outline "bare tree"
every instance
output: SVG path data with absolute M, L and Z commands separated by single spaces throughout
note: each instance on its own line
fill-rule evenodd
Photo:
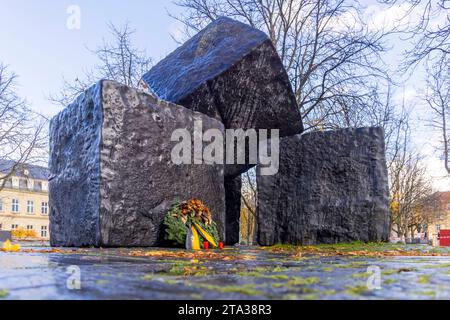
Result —
M 196 31 L 220 16 L 226 16 L 240 20 L 264 31 L 269 35 L 279 54 L 289 74 L 306 126 L 308 130 L 368 125 L 373 125 L 373 115 L 383 104 L 384 96 L 382 88 L 390 80 L 382 62 L 381 53 L 385 51 L 384 38 L 395 30 L 372 30 L 362 16 L 361 8 L 357 1 L 330 0 L 179 0 L 175 2 L 184 9 L 184 14 L 175 18 L 184 23 L 187 32 Z
M 442 59 L 439 63 L 435 63 L 432 67 L 428 69 L 427 90 L 425 97 L 425 99 L 429 107 L 433 112 L 432 126 L 440 132 L 442 137 L 441 141 L 444 164 L 449 175 L 450 173 L 450 152 L 449 148 L 450 144 L 450 60 Z
M 444 56 L 450 55 L 450 16 L 448 13 L 450 9 L 450 2 L 446 0 L 380 0 L 380 2 L 390 4 L 405 3 L 410 6 L 406 13 L 401 19 L 413 18 L 409 24 L 411 25 L 407 33 L 409 33 L 413 46 L 410 50 L 407 50 L 403 64 L 403 69 L 407 70 L 415 66 L 419 63 L 425 60 L 439 60 Z
M 242 240 L 247 244 L 245 245 L 252 245 L 254 240 L 255 230 L 256 225 L 255 221 L 256 219 L 254 215 L 250 212 L 249 212 L 248 208 L 244 206 L 244 207 L 241 208 L 240 233 L 240 235 Z
M 407 239 L 413 238 L 416 231 L 421 231 L 423 227 L 432 221 L 436 202 L 433 196 L 434 192 L 428 174 L 421 158 L 420 154 L 411 148 L 409 115 L 405 110 L 402 125 L 394 135 L 395 139 L 394 148 L 393 158 L 389 159 L 390 192 L 391 198 L 391 203 L 390 207 L 391 215 L 392 229 L 400 238 Z
M 258 200 L 257 194 L 256 175 L 256 170 L 257 169 L 253 168 L 242 175 L 242 187 L 241 192 L 242 212 L 241 216 L 243 219 L 241 224 L 242 224 L 245 230 L 241 232 L 244 238 L 246 238 L 247 244 L 256 243 L 256 223 Z
M 428 223 L 430 218 L 428 214 L 429 211 L 424 209 L 430 203 L 429 201 L 432 197 L 433 191 L 424 166 L 422 166 L 420 158 L 417 154 L 408 152 L 402 157 L 395 160 L 391 169 L 391 177 L 393 177 L 392 186 L 392 191 L 391 214 L 394 233 L 395 231 L 398 236 L 406 239 L 413 238 L 414 234 L 424 225 Z
M 410 8 L 402 19 L 413 17 L 414 21 L 407 32 L 411 41 L 412 45 L 411 49 L 407 50 L 405 54 L 405 58 L 401 68 L 404 71 L 414 71 L 415 67 L 422 62 L 426 65 L 427 82 L 428 88 L 424 100 L 429 107 L 433 114 L 432 122 L 434 127 L 442 134 L 442 149 L 444 156 L 444 161 L 446 170 L 450 175 L 449 152 L 449 132 L 448 123 L 449 119 L 450 57 L 450 14 L 448 14 L 450 7 L 450 2 L 447 0 L 427 0 L 423 1 L 413 0 L 380 0 L 380 2 L 391 4 L 396 4 L 400 2 L 408 4 Z
M 112 24 L 109 24 L 109 29 L 111 41 L 104 40 L 101 46 L 94 50 L 88 50 L 98 58 L 99 62 L 92 70 L 87 71 L 80 77 L 72 81 L 63 80 L 63 85 L 60 93 L 49 97 L 51 101 L 64 107 L 71 103 L 76 97 L 82 93 L 94 83 L 101 79 L 114 80 L 134 88 L 138 87 L 143 74 L 149 70 L 152 64 L 152 60 L 147 56 L 145 52 L 136 48 L 133 43 L 132 38 L 135 32 L 127 22 L 124 27 L 119 28 Z
M 0 174 L 0 191 L 4 188 L 9 178 L 14 174 L 24 168 L 25 164 L 42 161 L 46 148 L 46 139 L 44 133 L 47 122 L 43 117 L 33 112 L 28 106 L 25 100 L 19 97 L 16 90 L 17 75 L 9 71 L 7 66 L 0 62 L 0 163 L 2 167 Z

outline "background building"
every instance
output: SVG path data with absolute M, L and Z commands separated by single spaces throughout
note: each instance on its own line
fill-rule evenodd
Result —
M 6 231 L 21 230 L 33 231 L 38 238 L 48 240 L 49 238 L 49 215 L 48 192 L 48 180 L 49 172 L 47 168 L 31 165 L 21 165 L 11 176 L 6 178 L 6 183 L 4 188 L 0 192 L 0 230 Z M 5 173 L 9 173 L 15 162 L 0 160 L 0 175 L 4 177 Z
M 440 205 L 438 212 L 434 215 L 432 221 L 428 225 L 428 236 L 431 241 L 432 239 L 434 244 L 441 229 L 442 230 L 450 230 L 450 191 L 446 192 L 439 192 L 438 194 Z

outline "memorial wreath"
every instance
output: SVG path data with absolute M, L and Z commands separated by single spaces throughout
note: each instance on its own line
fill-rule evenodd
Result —
M 198 199 L 193 199 L 186 202 L 174 204 L 166 216 L 164 222 L 166 229 L 166 239 L 175 245 L 185 247 L 189 250 L 199 250 L 205 247 L 207 243 L 214 247 L 218 247 L 219 237 L 216 223 L 212 220 L 212 214 L 210 210 L 203 202 Z

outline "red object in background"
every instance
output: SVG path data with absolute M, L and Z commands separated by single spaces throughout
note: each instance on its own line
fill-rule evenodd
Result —
M 440 246 L 449 246 L 450 248 L 450 230 L 441 230 L 439 234 L 440 234 L 439 243 Z
M 209 242 L 205 241 L 203 244 L 205 250 L 208 250 L 209 248 Z
M 224 249 L 224 245 L 223 242 L 219 242 L 219 249 L 223 250 Z

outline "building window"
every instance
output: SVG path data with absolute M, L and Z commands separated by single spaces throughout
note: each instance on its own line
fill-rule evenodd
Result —
M 28 181 L 25 179 L 20 179 L 19 182 L 19 188 L 22 189 L 28 189 Z
M 11 227 L 12 230 L 16 230 L 20 227 L 16 224 L 13 224 Z
M 0 200 L 0 212 L 4 211 L 3 210 L 3 203 L 1 199 Z
M 437 225 L 436 226 L 436 232 L 438 232 L 438 234 L 441 230 L 441 225 L 439 224 Z
M 48 233 L 48 226 L 42 226 L 41 229 L 41 237 L 43 238 L 47 237 Z
M 0 222 L 0 231 L 3 230 L 3 226 Z
M 34 228 L 34 226 L 32 225 L 27 225 L 27 230 L 33 230 Z
M 7 188 L 12 188 L 13 184 L 12 186 L 12 178 L 10 178 L 6 180 L 5 185 L 4 187 Z
M 18 213 L 19 211 L 19 200 L 17 199 L 12 199 L 12 212 L 14 213 Z
M 37 180 L 34 184 L 34 190 L 40 192 L 42 192 L 42 182 L 38 181 Z
M 41 207 L 41 214 L 46 215 L 48 214 L 48 202 L 42 202 Z
M 27 213 L 29 214 L 33 214 L 34 210 L 34 202 L 30 200 L 28 201 L 27 202 Z

